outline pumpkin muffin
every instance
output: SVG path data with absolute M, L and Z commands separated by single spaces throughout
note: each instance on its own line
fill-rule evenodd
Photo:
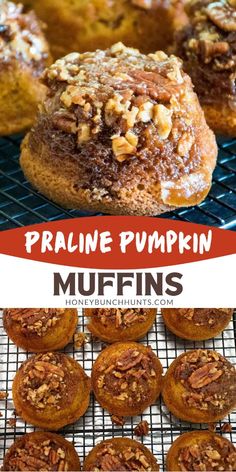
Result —
M 97 309 L 85 309 L 84 312 L 89 320 L 87 327 L 92 334 L 103 341 L 110 343 L 121 341 L 134 341 L 143 337 L 149 330 L 153 324 L 156 317 L 157 309 L 152 309 L 138 308 L 134 309 L 130 308 L 99 308 Z
M 17 439 L 9 449 L 3 461 L 3 471 L 74 471 L 76 472 L 81 470 L 79 458 L 73 445 L 62 437 L 54 433 L 44 432 L 33 432 L 25 435 Z
M 58 430 L 64 426 L 75 422 L 84 414 L 87 409 L 89 404 L 90 388 L 90 380 L 78 362 L 62 353 L 54 352 L 34 355 L 22 364 L 14 379 L 13 386 L 13 402 L 18 415 L 23 418 L 26 422 L 38 427 L 51 430 Z
M 181 32 L 177 33 L 175 49 L 175 53 L 183 59 L 186 72 L 191 76 L 195 89 L 205 113 L 206 119 L 209 125 L 216 133 L 235 137 L 236 133 L 236 89 L 235 85 L 236 65 L 236 48 L 235 44 L 236 30 L 236 0 L 224 0 L 216 2 L 208 0 L 191 0 L 186 7 L 189 15 L 190 25 L 183 28 Z
M 46 66 L 51 62 L 47 43 L 42 32 L 41 25 L 33 12 L 26 14 L 23 13 L 21 4 L 16 5 L 11 2 L 0 0 L 0 135 L 5 135 L 20 132 L 31 127 L 34 121 L 37 110 L 38 104 L 45 96 L 46 90 L 45 86 L 38 80 Z
M 159 471 L 159 467 L 155 458 L 149 449 L 139 442 L 131 439 L 121 437 L 123 438 L 114 438 L 101 442 L 92 449 L 85 460 L 83 468 L 84 471 L 123 471 L 127 470 L 146 471 Z
M 119 417 L 128 416 L 133 416 L 141 414 L 145 409 L 156 401 L 160 395 L 162 379 L 162 367 L 159 360 L 150 348 L 134 342 L 119 342 L 111 345 L 102 351 L 94 363 L 92 370 L 92 388 L 98 403 L 112 415 Z
M 194 423 L 212 423 L 222 419 L 236 407 L 236 371 L 234 366 L 220 354 L 214 351 L 198 349 L 181 354 L 170 366 L 164 378 L 162 394 L 165 403 L 168 408 L 177 418 Z
M 168 453 L 167 458 L 167 469 L 169 472 L 202 470 L 205 471 L 231 471 L 236 470 L 236 450 L 233 444 L 228 440 L 212 432 L 206 431 L 194 431 L 181 435 L 175 440 Z
M 68 309 L 26 308 L 21 309 L 5 309 L 3 313 L 3 320 L 4 328 L 12 341 L 18 346 L 28 351 L 37 352 L 44 352 L 58 350 L 64 348 L 73 338 L 78 322 L 78 314 L 76 309 Z
M 180 61 L 174 56 L 169 57 L 162 52 L 146 56 L 119 43 L 107 50 L 82 54 L 74 53 L 58 61 L 44 73 L 44 82 L 48 88 L 47 98 L 42 106 L 35 126 L 24 141 L 20 162 L 26 177 L 40 192 L 63 207 L 82 209 L 114 214 L 145 215 L 155 215 L 178 207 L 195 205 L 203 201 L 210 189 L 212 174 L 216 161 L 217 149 L 214 136 L 207 126 L 189 77 L 183 73 Z
M 207 308 L 203 309 L 197 308 L 185 308 L 183 309 L 163 309 L 161 310 L 164 321 L 169 330 L 179 337 L 184 339 L 197 341 L 198 340 L 206 340 L 215 337 L 223 331 L 229 323 L 233 314 L 233 309 L 221 308 L 218 309 L 214 308 Z
M 33 7 L 41 19 L 46 23 L 48 27 L 46 32 L 54 57 L 58 58 L 76 50 L 80 52 L 93 51 L 99 48 L 104 49 L 111 46 L 114 42 L 123 41 L 129 46 L 139 48 L 144 52 L 150 52 L 167 47 L 173 40 L 173 32 L 187 22 L 187 18 L 184 8 L 185 0 L 76 0 L 72 2 L 68 0 L 23 0 L 24 4 L 31 8 Z

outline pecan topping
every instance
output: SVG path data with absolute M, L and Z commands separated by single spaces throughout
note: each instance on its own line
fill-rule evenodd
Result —
M 54 440 L 47 439 L 41 443 L 32 439 L 28 438 L 24 440 L 22 445 L 10 451 L 9 455 L 7 458 L 7 470 L 18 471 L 37 471 L 41 470 L 46 471 L 68 471 L 67 453 L 65 449 L 58 443 Z
M 179 453 L 178 459 L 178 463 L 181 471 L 199 470 L 204 471 L 225 471 L 234 470 L 236 463 L 236 451 L 232 443 L 226 442 L 221 438 L 217 438 L 210 441 L 203 441 L 191 446 L 182 448 Z
M 0 16 L 0 58 L 4 58 L 5 61 L 9 59 L 13 56 L 21 58 L 28 63 L 33 61 L 35 63 L 44 62 L 48 55 L 48 49 L 47 44 L 41 32 L 39 23 L 34 13 L 23 14 L 23 7 L 19 4 L 15 6 L 13 2 L 3 1 L 1 3 Z
M 225 31 L 229 32 L 236 31 L 236 13 L 235 9 L 230 6 L 228 2 L 224 2 L 218 1 L 217 2 L 213 2 L 208 5 L 206 9 L 206 13 L 207 15 L 214 24 L 219 28 Z
M 133 447 L 126 447 L 121 450 L 116 449 L 115 445 L 107 443 L 103 448 L 97 455 L 96 461 L 93 466 L 90 470 L 94 471 L 122 471 L 126 470 L 141 471 L 150 471 L 150 465 L 148 460 L 144 453 L 141 449 Z
M 155 379 L 156 375 L 154 360 L 155 357 L 151 349 L 146 354 L 134 349 L 128 349 L 121 354 L 112 357 L 100 372 L 101 374 L 98 380 L 98 388 L 108 391 L 116 400 L 127 402 L 131 406 L 142 401 L 142 397 L 148 394 L 151 382 Z
M 149 432 L 149 425 L 147 421 L 143 420 L 135 427 L 134 431 L 135 435 L 140 437 L 143 436 L 147 436 Z
M 8 395 L 8 393 L 3 391 L 0 391 L 0 400 L 4 400 L 7 399 Z
M 213 326 L 218 323 L 222 318 L 222 321 L 224 321 L 232 311 L 231 309 L 221 308 L 217 309 L 213 308 L 206 309 L 192 308 L 186 308 L 184 309 L 179 309 L 178 311 L 181 316 L 182 317 L 193 322 L 196 326 Z
M 75 348 L 79 349 L 85 345 L 88 341 L 88 335 L 82 332 L 78 332 L 80 333 L 75 333 L 74 338 L 74 342 Z
M 180 362 L 176 368 L 174 375 L 177 381 L 180 381 L 186 389 L 182 395 L 183 402 L 187 405 L 202 410 L 210 410 L 214 412 L 216 408 L 223 410 L 233 403 L 236 392 L 236 373 L 234 368 L 231 363 L 219 354 L 213 351 L 203 350 L 201 349 L 188 353 L 181 358 Z
M 45 354 L 40 354 L 32 357 L 23 367 L 23 387 L 21 392 L 23 400 L 29 402 L 37 409 L 43 409 L 48 406 L 52 406 L 58 409 L 60 408 L 60 402 L 66 393 L 66 385 L 65 378 L 67 374 L 67 370 L 63 364 L 63 358 L 61 354 L 57 353 L 49 353 Z
M 118 426 L 123 426 L 125 423 L 125 419 L 123 417 L 119 417 L 115 415 L 112 415 L 111 418 L 112 422 Z
M 43 308 L 39 309 L 33 308 L 28 309 L 7 309 L 3 311 L 6 317 L 8 323 L 14 322 L 19 324 L 22 334 L 29 336 L 32 335 L 36 335 L 42 337 L 46 335 L 49 329 L 54 328 L 59 320 L 61 316 L 65 309 L 53 309 Z
M 107 327 L 115 324 L 116 328 L 120 328 L 125 329 L 138 322 L 142 323 L 146 321 L 148 315 L 148 311 L 142 308 L 140 309 L 123 309 L 119 308 L 115 309 L 115 308 L 110 309 L 104 308 L 106 309 L 99 309 L 93 310 L 93 317 L 98 319 L 103 325 Z
M 217 370 L 218 364 L 217 362 L 211 362 L 199 368 L 192 373 L 189 378 L 189 382 L 192 388 L 197 389 L 201 388 L 216 380 L 223 374 L 223 370 Z

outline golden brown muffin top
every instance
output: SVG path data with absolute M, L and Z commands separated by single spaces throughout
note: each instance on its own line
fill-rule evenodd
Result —
M 82 54 L 73 53 L 57 61 L 44 73 L 44 82 L 49 87 L 48 96 L 35 129 L 41 133 L 40 138 L 42 142 L 48 126 L 46 118 L 50 119 L 50 133 L 54 135 L 54 141 L 51 145 L 56 155 L 61 151 L 56 148 L 58 141 L 63 138 L 63 148 L 68 147 L 67 154 L 75 153 L 76 146 L 80 166 L 85 166 L 83 156 L 90 156 L 90 174 L 91 172 L 91 160 L 96 148 L 96 164 L 92 167 L 93 184 L 98 187 L 102 186 L 109 187 L 112 183 L 115 191 L 122 184 L 122 180 L 139 180 L 148 176 L 156 182 L 162 179 L 177 178 L 198 167 L 200 158 L 198 146 L 195 141 L 195 130 L 193 110 L 196 106 L 190 80 L 182 70 L 181 62 L 174 56 L 169 57 L 161 51 L 145 56 L 137 50 L 125 47 L 122 43 L 117 43 L 108 50 Z M 112 159 L 108 170 L 103 172 L 102 168 L 108 160 Z M 122 163 L 125 168 L 123 173 L 117 177 Z M 81 186 L 83 183 L 83 172 L 81 171 Z M 73 146 L 71 141 L 73 135 Z
M 190 351 L 181 357 L 174 371 L 174 377 L 177 381 L 182 383 L 186 390 L 182 395 L 182 399 L 187 407 L 193 407 L 202 410 L 207 410 L 213 412 L 227 408 L 235 402 L 236 388 L 236 374 L 235 367 L 226 359 L 218 353 L 214 351 L 198 349 L 200 350 Z
M 152 465 L 149 461 L 149 458 L 139 446 L 137 442 L 136 445 L 130 446 L 129 444 L 125 445 L 125 439 L 122 447 L 116 445 L 116 441 L 115 438 L 112 442 L 106 441 L 97 451 L 96 457 L 94 457 L 93 463 L 86 470 L 93 471 L 122 471 L 129 470 L 148 471 L 152 471 Z
M 21 386 L 21 396 L 23 400 L 31 404 L 35 409 L 43 411 L 47 407 L 54 407 L 59 410 L 61 409 L 62 405 L 68 401 L 66 398 L 67 397 L 68 387 L 71 382 L 71 369 L 70 358 L 63 354 L 58 352 L 54 353 L 38 354 L 32 357 L 22 365 L 21 370 L 22 375 Z
M 14 322 L 20 326 L 21 333 L 28 336 L 32 335 L 36 335 L 42 337 L 46 335 L 49 329 L 55 327 L 60 318 L 62 313 L 64 313 L 65 309 L 31 308 L 24 308 L 20 309 L 16 308 L 17 309 L 4 309 L 4 315 L 8 323 Z
M 99 309 L 94 309 L 92 315 L 92 316 L 96 318 L 100 321 L 103 326 L 108 326 L 111 324 L 115 325 L 118 328 L 124 329 L 131 326 L 135 323 L 139 322 L 141 323 L 146 321 L 148 315 L 148 311 L 142 308 L 138 309 L 126 308 L 128 309 L 114 308 L 103 308 Z
M 219 436 L 215 435 L 208 440 L 201 440 L 200 436 L 197 444 L 195 444 L 181 448 L 178 455 L 178 465 L 182 471 L 204 470 L 213 471 L 226 471 L 235 470 L 236 466 L 236 450 L 232 443 Z
M 136 348 L 132 347 L 125 350 L 121 353 L 114 352 L 99 369 L 98 388 L 102 389 L 115 399 L 127 402 L 127 404 L 131 407 L 142 400 L 146 396 L 151 384 L 156 380 L 157 376 L 155 358 L 154 353 L 149 346 L 144 353 Z
M 41 30 L 39 22 L 33 12 L 30 12 L 26 14 L 23 13 L 23 8 L 21 4 L 15 5 L 14 3 L 4 0 L 0 0 L 0 60 L 6 62 L 10 61 L 13 58 L 20 59 L 27 63 L 38 63 L 46 60 L 49 55 L 48 47 Z
M 175 53 L 184 59 L 186 71 L 190 73 L 199 95 L 207 100 L 212 95 L 215 100 L 219 90 L 228 96 L 235 96 L 236 92 L 235 84 L 236 62 L 236 0 L 220 0 L 215 2 L 207 0 L 191 0 L 186 8 L 190 21 L 190 25 L 185 27 L 180 33 L 177 33 L 176 42 L 177 44 Z
M 233 311 L 232 309 L 222 308 L 217 309 L 213 308 L 206 309 L 194 308 L 185 308 L 181 309 L 178 309 L 179 314 L 184 318 L 191 321 L 197 326 L 214 326 L 219 320 L 221 316 L 222 315 L 226 314 L 227 315 L 232 313 Z
M 48 471 L 64 471 L 68 470 L 67 455 L 67 451 L 65 445 L 59 440 L 55 434 L 47 433 L 33 434 L 28 434 L 17 440 L 8 453 L 4 461 L 4 470 L 9 471 L 37 471 L 41 470 Z

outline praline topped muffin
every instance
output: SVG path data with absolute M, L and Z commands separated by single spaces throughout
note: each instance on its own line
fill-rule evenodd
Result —
M 183 28 L 181 32 L 177 34 L 175 52 L 183 59 L 185 71 L 190 74 L 200 101 L 203 106 L 208 123 L 215 132 L 235 136 L 236 130 L 236 89 L 235 85 L 236 65 L 236 4 L 235 0 L 224 0 L 213 2 L 209 0 L 191 0 L 187 6 L 187 9 L 190 21 L 190 25 Z
M 46 66 L 50 63 L 50 59 L 48 46 L 41 29 L 41 25 L 33 12 L 24 14 L 22 10 L 22 5 L 18 5 L 4 0 L 0 0 L 0 134 L 8 134 L 21 131 L 31 126 L 35 117 L 38 102 L 45 97 L 45 87 L 39 82 L 39 78 Z
M 67 345 L 72 339 L 76 329 L 78 321 L 78 313 L 76 309 L 28 308 L 24 308 L 16 309 L 5 309 L 3 313 L 3 321 L 5 330 L 12 341 L 18 346 L 29 351 L 38 352 L 44 352 L 61 349 Z
M 25 435 L 17 439 L 12 445 L 8 451 L 4 459 L 3 466 L 4 471 L 63 471 L 81 471 L 80 461 L 73 444 L 66 440 L 62 437 L 54 433 L 44 432 L 33 432 Z
M 209 190 L 217 152 L 215 138 L 207 126 L 189 77 L 183 72 L 180 61 L 175 57 L 159 52 L 146 56 L 119 43 L 108 50 L 82 54 L 74 53 L 58 61 L 44 73 L 44 82 L 48 88 L 48 95 L 39 115 L 37 123 L 26 139 L 22 151 L 21 164 L 27 178 L 45 195 L 65 207 L 81 208 L 117 214 L 153 215 L 178 207 L 197 204 L 204 199 Z
M 34 8 L 39 17 L 48 25 L 47 34 L 53 54 L 55 58 L 61 57 L 75 50 L 82 52 L 89 50 L 93 51 L 98 48 L 102 49 L 111 46 L 114 42 L 121 41 L 125 42 L 128 46 L 140 48 L 143 52 L 150 52 L 160 48 L 166 48 L 173 38 L 173 32 L 187 21 L 184 9 L 185 0 L 72 0 L 27 0 L 23 0 L 24 4 Z

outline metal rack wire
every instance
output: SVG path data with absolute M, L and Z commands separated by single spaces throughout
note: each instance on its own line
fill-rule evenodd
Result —
M 60 432 L 67 439 L 73 441 L 77 451 L 82 461 L 94 445 L 102 440 L 118 436 L 126 436 L 135 438 L 134 429 L 141 419 L 147 420 L 150 426 L 150 434 L 143 439 L 143 443 L 152 450 L 160 465 L 162 471 L 164 467 L 166 454 L 171 444 L 181 433 L 199 428 L 204 429 L 207 425 L 193 425 L 180 421 L 171 415 L 161 400 L 149 408 L 139 417 L 128 419 L 126 424 L 122 427 L 118 427 L 112 424 L 109 414 L 100 408 L 92 395 L 90 405 L 85 415 L 76 423 L 65 428 Z M 17 348 L 8 338 L 2 326 L 2 315 L 0 311 L 0 390 L 8 391 L 8 399 L 0 402 L 0 442 L 0 464 L 7 449 L 17 437 L 27 432 L 35 431 L 32 427 L 24 423 L 21 419 L 17 418 L 16 425 L 12 428 L 8 423 L 9 419 L 14 418 L 14 407 L 12 401 L 12 381 L 19 366 L 28 357 L 27 353 Z M 147 345 L 151 345 L 154 351 L 159 357 L 165 371 L 174 359 L 182 352 L 190 349 L 201 348 L 215 349 L 232 362 L 236 363 L 236 342 L 235 338 L 236 328 L 236 311 L 233 320 L 224 332 L 213 340 L 202 342 L 189 342 L 178 339 L 165 328 L 160 314 L 158 314 L 154 325 L 142 342 Z M 91 340 L 80 350 L 76 350 L 72 344 L 65 349 L 66 354 L 73 356 L 84 368 L 89 376 L 92 365 L 98 354 L 104 346 L 102 343 Z M 232 441 L 236 441 L 236 411 L 223 421 L 231 422 L 232 432 L 223 435 Z M 86 322 L 79 311 L 79 319 L 78 330 L 86 333 Z M 220 433 L 222 424 L 218 423 L 216 431 Z
M 0 230 L 5 230 L 27 225 L 31 224 L 83 216 L 100 215 L 99 213 L 91 214 L 74 210 L 68 211 L 53 203 L 35 191 L 25 179 L 19 166 L 19 159 L 21 136 L 0 138 Z M 189 208 L 185 208 L 166 214 L 161 217 L 209 225 L 223 228 L 236 230 L 236 139 L 232 140 L 218 140 L 219 150 L 218 164 L 214 173 L 213 184 L 209 195 L 203 203 L 195 207 Z

